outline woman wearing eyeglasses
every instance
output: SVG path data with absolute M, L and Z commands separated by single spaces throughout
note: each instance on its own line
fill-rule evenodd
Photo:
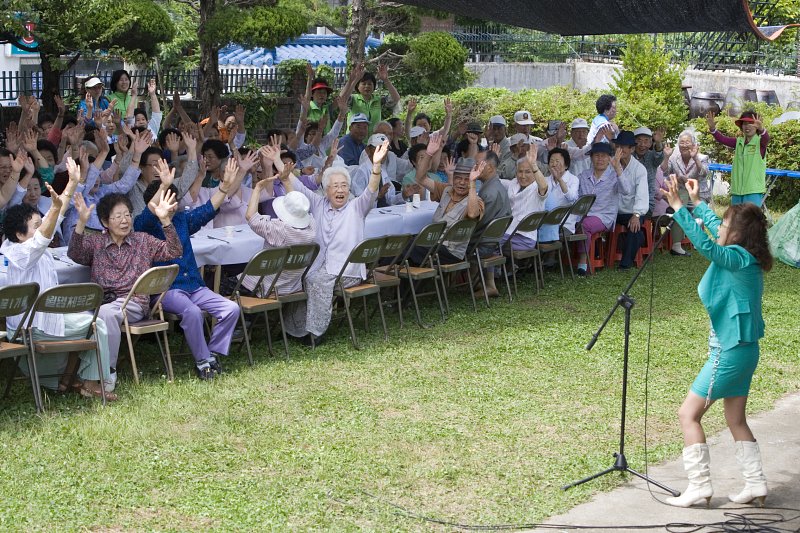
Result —
M 150 211 L 157 216 L 163 228 L 166 240 L 159 239 L 146 233 L 133 231 L 132 204 L 126 195 L 115 193 L 104 196 L 97 204 L 97 215 L 105 230 L 101 233 L 88 235 L 84 231 L 94 205 L 87 206 L 81 194 L 75 194 L 74 204 L 79 217 L 68 251 L 69 257 L 77 263 L 91 267 L 91 281 L 100 285 L 104 291 L 104 301 L 98 316 L 106 322 L 108 333 L 108 344 L 111 372 L 105 388 L 112 391 L 116 384 L 116 368 L 121 337 L 120 326 L 122 319 L 121 306 L 138 277 L 150 268 L 154 261 L 168 261 L 181 257 L 183 251 L 179 237 L 171 223 L 177 205 L 174 194 L 166 190 L 160 190 L 147 205 Z M 149 296 L 135 295 L 127 305 L 128 319 L 133 322 L 143 319 L 149 308 Z

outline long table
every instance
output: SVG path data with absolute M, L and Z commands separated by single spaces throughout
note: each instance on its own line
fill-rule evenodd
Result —
M 246 263 L 255 253 L 264 248 L 264 240 L 252 231 L 248 225 L 241 225 L 199 231 L 190 238 L 198 266 L 227 265 Z M 365 237 L 370 238 L 390 235 L 407 234 L 417 234 L 423 227 L 431 222 L 437 205 L 435 202 L 424 201 L 417 208 L 398 205 L 385 208 L 373 209 L 365 219 Z M 55 261 L 59 283 L 75 283 L 89 281 L 91 268 L 76 264 L 67 257 L 67 247 L 50 249 Z M 7 269 L 0 259 L 0 286 L 6 285 Z M 221 269 L 217 269 L 218 276 Z M 215 283 L 218 287 L 218 278 Z

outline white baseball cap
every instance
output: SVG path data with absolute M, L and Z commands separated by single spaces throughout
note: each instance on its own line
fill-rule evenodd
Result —
M 413 139 L 422 135 L 426 132 L 425 128 L 420 126 L 415 126 L 410 129 L 409 133 L 409 137 Z
M 93 76 L 86 80 L 84 84 L 86 88 L 90 88 L 94 87 L 98 85 L 102 85 L 104 83 L 97 77 Z
M 367 145 L 369 146 L 378 147 L 380 146 L 389 139 L 385 135 L 380 133 L 376 133 L 371 135 L 368 141 Z
M 305 195 L 297 191 L 292 191 L 283 196 L 279 196 L 273 201 L 272 206 L 277 216 L 284 222 L 297 229 L 303 229 L 309 226 L 312 218 L 309 212 L 310 206 L 310 202 Z
M 633 131 L 634 137 L 641 135 L 646 135 L 652 137 L 653 135 L 653 131 L 646 127 L 640 127 L 636 129 Z
M 351 125 L 353 123 L 369 123 L 369 118 L 363 113 L 359 113 L 354 115 L 351 121 Z
M 494 115 L 496 116 L 492 116 L 489 120 L 489 124 L 507 126 L 506 120 L 500 115 Z
M 524 144 L 529 145 L 531 144 L 531 140 L 530 136 L 523 133 L 516 133 L 510 137 L 509 142 L 511 146 L 516 146 L 521 140 Z
M 586 120 L 582 118 L 576 118 L 571 124 L 571 129 L 589 129 L 589 126 Z
M 521 125 L 534 125 L 534 121 L 532 120 L 530 112 L 526 110 L 521 110 L 514 113 L 514 123 Z

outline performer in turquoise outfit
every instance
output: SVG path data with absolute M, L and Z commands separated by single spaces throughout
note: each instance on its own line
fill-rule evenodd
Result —
M 666 194 L 669 204 L 675 211 L 673 218 L 682 228 L 697 250 L 711 262 L 698 287 L 699 296 L 710 317 L 709 358 L 694 382 L 678 413 L 684 437 L 683 461 L 689 480 L 689 486 L 680 497 L 667 498 L 667 503 L 683 508 L 705 502 L 707 506 L 713 493 L 711 482 L 709 450 L 701 423 L 703 415 L 717 399 L 723 399 L 726 422 L 735 440 L 737 460 L 745 480 L 745 487 L 740 493 L 728 496 L 734 503 L 749 503 L 757 500 L 762 506 L 767 493 L 766 479 L 763 473 L 760 451 L 746 419 L 746 405 L 751 380 L 759 359 L 758 341 L 765 334 L 762 314 L 763 272 L 771 270 L 773 259 L 769 250 L 766 219 L 760 208 L 750 203 L 731 206 L 721 220 L 708 205 L 700 200 L 698 182 L 693 179 L 687 180 L 686 187 L 693 203 L 697 206 L 691 215 L 678 195 L 678 182 L 676 176 L 670 176 Z M 702 225 L 695 218 L 702 219 Z

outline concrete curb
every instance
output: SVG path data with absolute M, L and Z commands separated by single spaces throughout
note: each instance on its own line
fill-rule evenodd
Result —
M 653 499 L 644 481 L 635 478 L 613 491 L 596 495 L 591 501 L 576 507 L 564 514 L 550 518 L 544 523 L 583 526 L 610 526 L 595 531 L 620 531 L 619 527 L 679 523 L 707 524 L 732 520 L 723 513 L 752 514 L 761 512 L 761 520 L 767 515 L 779 515 L 789 522 L 771 524 L 785 531 L 800 531 L 800 394 L 796 393 L 780 399 L 773 410 L 751 418 L 749 422 L 759 442 L 770 490 L 764 509 L 734 504 L 728 500 L 727 495 L 740 490 L 743 484 L 734 455 L 733 440 L 728 429 L 708 439 L 711 451 L 711 474 L 715 492 L 709 509 L 699 507 L 684 509 L 669 506 Z M 678 490 L 683 490 L 687 484 L 681 458 L 668 463 L 650 467 L 649 472 L 652 478 Z M 668 495 L 653 485 L 653 495 L 662 502 Z M 780 507 L 799 509 L 796 511 L 775 509 Z M 667 530 L 663 526 L 649 531 Z M 721 412 L 713 412 L 711 416 L 721 416 Z

